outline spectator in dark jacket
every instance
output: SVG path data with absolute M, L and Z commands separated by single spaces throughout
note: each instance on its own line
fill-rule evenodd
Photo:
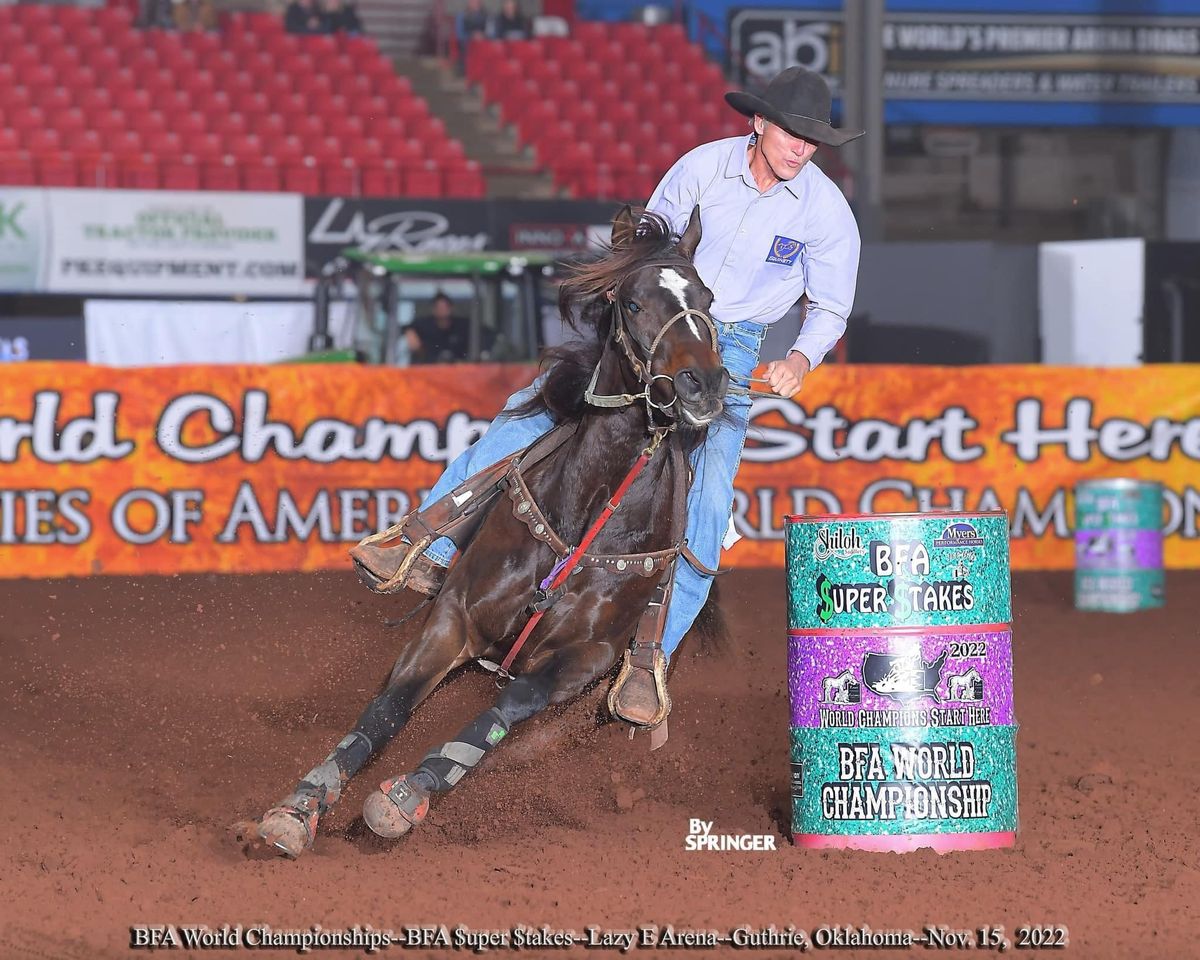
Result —
M 476 37 L 486 37 L 490 35 L 491 27 L 491 19 L 481 0 L 467 0 L 466 7 L 459 17 L 458 28 L 459 39 L 461 43 L 466 44 Z
M 521 13 L 517 0 L 503 0 L 500 14 L 496 17 L 494 31 L 495 36 L 500 39 L 527 39 L 530 35 L 530 23 L 528 17 Z
M 325 18 L 317 6 L 316 0 L 291 0 L 286 9 L 285 16 L 285 28 L 289 33 L 300 34 L 321 34 L 329 32 L 327 28 Z
M 352 35 L 358 35 L 362 33 L 362 25 L 355 6 L 345 0 L 326 0 L 324 12 L 327 32 L 336 33 L 342 32 Z

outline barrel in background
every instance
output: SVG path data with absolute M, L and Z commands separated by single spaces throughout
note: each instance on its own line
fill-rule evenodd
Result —
M 1088 480 L 1077 485 L 1075 493 L 1075 546 L 1076 550 L 1075 603 L 1077 609 L 1089 611 L 1130 612 L 1163 606 L 1164 600 L 1162 509 L 1162 486 L 1159 482 L 1129 479 Z

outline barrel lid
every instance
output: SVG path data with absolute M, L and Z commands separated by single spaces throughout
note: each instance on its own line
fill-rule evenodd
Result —
M 1008 514 L 1006 510 L 984 511 L 956 511 L 947 509 L 927 512 L 895 513 L 852 513 L 801 515 L 785 515 L 784 523 L 824 523 L 853 520 L 926 519 L 935 519 L 958 518 L 965 519 L 988 518 L 1003 518 L 1007 521 Z
M 922 626 L 917 625 L 841 628 L 816 627 L 804 628 L 788 628 L 788 637 L 807 638 L 866 637 L 915 639 L 928 636 L 935 637 L 968 637 L 983 634 L 1011 633 L 1012 623 L 985 623 L 979 624 L 934 625 Z
M 1082 481 L 1076 484 L 1076 491 L 1087 488 L 1105 488 L 1125 490 L 1146 489 L 1161 489 L 1163 485 L 1160 481 L 1129 478 L 1096 478 Z

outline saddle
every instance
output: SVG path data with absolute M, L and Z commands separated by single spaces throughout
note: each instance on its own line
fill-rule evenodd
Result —
M 406 587 L 431 597 L 438 595 L 447 569 L 424 556 L 425 548 L 441 537 L 450 538 L 461 551 L 470 542 L 492 503 L 505 487 L 505 478 L 515 463 L 522 462 L 528 467 L 540 462 L 561 446 L 575 432 L 576 424 L 568 423 L 556 427 L 530 446 L 501 460 L 470 477 L 448 494 L 422 510 L 411 512 L 398 523 L 363 539 L 349 551 L 360 578 L 369 589 L 380 594 L 396 593 Z

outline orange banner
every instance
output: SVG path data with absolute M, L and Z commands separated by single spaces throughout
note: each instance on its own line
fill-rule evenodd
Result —
M 72 364 L 9 366 L 0 385 L 0 577 L 34 577 L 222 571 L 309 570 L 347 566 L 347 547 L 411 510 L 446 465 L 480 435 L 510 392 L 528 383 L 534 371 L 526 366 L 428 367 L 399 370 L 332 365 L 115 369 Z M 782 565 L 784 517 L 798 513 L 1008 509 L 1014 568 L 1070 568 L 1073 564 L 1073 486 L 1082 479 L 1123 476 L 1163 482 L 1167 566 L 1199 568 L 1200 458 L 1200 368 L 1193 366 L 1111 369 L 1024 367 L 828 367 L 815 371 L 795 401 L 757 400 L 739 478 L 733 520 L 743 539 L 726 554 L 726 564 Z

